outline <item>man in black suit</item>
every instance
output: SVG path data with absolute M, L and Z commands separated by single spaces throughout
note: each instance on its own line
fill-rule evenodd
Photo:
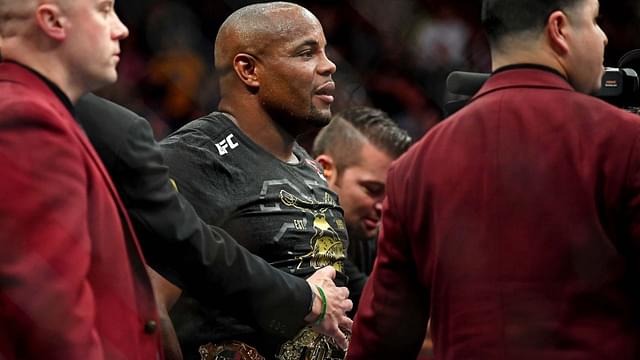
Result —
M 170 282 L 151 272 L 155 287 L 160 293 L 173 292 L 168 298 L 160 296 L 161 309 L 170 308 L 183 288 L 202 302 L 232 306 L 231 311 L 242 314 L 267 332 L 286 337 L 295 335 L 301 328 L 317 320 L 322 307 L 320 295 L 315 297 L 316 285 L 323 287 L 327 302 L 326 319 L 313 327 L 317 330 L 331 336 L 341 335 L 337 324 L 344 324 L 343 302 L 348 302 L 346 289 L 335 286 L 332 280 L 336 272 L 330 266 L 319 270 L 306 281 L 278 270 L 242 247 L 222 229 L 208 225 L 199 219 L 193 208 L 171 185 L 166 167 L 147 121 L 129 110 L 97 96 L 89 94 L 81 98 L 76 105 L 77 117 L 108 170 L 128 211 L 138 236 L 148 264 Z M 167 318 L 164 314 L 165 346 L 168 356 L 181 357 L 179 348 Z

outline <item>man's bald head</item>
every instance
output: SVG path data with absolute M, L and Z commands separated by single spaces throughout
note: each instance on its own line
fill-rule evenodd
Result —
M 245 53 L 258 56 L 264 53 L 275 39 L 284 37 L 295 31 L 300 24 L 300 19 L 303 18 L 319 24 L 318 19 L 309 11 L 303 7 L 293 3 L 285 2 L 270 2 L 250 5 L 242 8 L 231 14 L 220 27 L 215 41 L 215 66 L 217 71 L 222 74 L 231 69 L 234 56 L 239 53 Z
M 290 135 L 294 137 L 314 127 L 326 126 L 331 117 L 330 107 L 335 87 L 332 76 L 337 66 L 327 57 L 325 36 L 320 21 L 308 10 L 296 4 L 285 2 L 273 2 L 251 5 L 237 10 L 222 24 L 216 39 L 215 52 L 215 64 L 219 78 L 220 98 L 219 109 L 235 115 L 242 113 L 253 119 L 261 118 L 266 121 L 276 121 Z
M 0 0 L 0 36 L 7 38 L 14 36 L 23 31 L 26 23 L 33 18 L 33 15 L 38 4 L 39 0 Z
M 128 36 L 128 30 L 116 14 L 113 6 L 115 1 L 97 0 L 0 0 L 0 13 L 2 17 L 2 55 L 5 60 L 11 60 L 32 68 L 55 84 L 73 101 L 85 93 L 111 83 L 117 79 L 116 67 L 119 60 L 120 47 L 119 42 Z

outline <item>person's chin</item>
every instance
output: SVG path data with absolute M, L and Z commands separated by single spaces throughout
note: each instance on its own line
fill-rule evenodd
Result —
M 112 75 L 108 77 L 109 78 L 105 81 L 109 84 L 115 83 L 118 79 L 118 75 L 117 71 L 114 71 Z
M 378 230 L 374 230 L 376 231 L 369 231 L 365 232 L 365 238 L 368 240 L 376 239 L 378 234 Z
M 378 228 L 372 229 L 370 227 L 366 226 L 362 226 L 360 230 L 361 238 L 368 240 L 377 238 L 378 232 Z
M 117 80 L 118 76 L 116 65 L 115 64 L 106 67 L 99 76 L 100 77 L 101 77 L 104 82 L 114 82 Z
M 316 108 L 310 116 L 312 121 L 313 125 L 319 128 L 324 127 L 324 126 L 328 125 L 331 120 L 331 111 L 330 109 L 320 110 Z
M 597 96 L 600 91 L 602 86 L 601 81 L 598 81 L 593 84 L 590 90 L 591 91 L 584 91 L 590 95 L 595 96 Z
M 95 91 L 112 84 L 116 82 L 118 78 L 117 72 L 114 71 L 113 73 L 109 74 L 102 74 L 103 76 L 98 77 L 97 75 L 93 80 L 88 83 L 90 85 L 88 89 L 85 90 L 90 91 Z

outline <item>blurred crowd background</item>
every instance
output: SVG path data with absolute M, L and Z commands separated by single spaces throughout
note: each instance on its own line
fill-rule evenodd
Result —
M 446 92 L 445 77 L 453 70 L 490 72 L 489 48 L 479 24 L 481 1 L 474 0 L 317 0 L 313 1 L 293 1 L 310 9 L 322 22 L 327 39 L 329 56 L 337 65 L 338 71 L 334 77 L 338 88 L 333 108 L 334 112 L 352 105 L 367 105 L 377 107 L 387 112 L 416 139 L 443 118 L 442 106 L 452 96 Z M 131 36 L 122 43 L 123 52 L 119 68 L 121 76 L 117 83 L 103 90 L 101 94 L 141 114 L 151 122 L 157 139 L 162 138 L 188 121 L 215 109 L 219 100 L 216 76 L 213 70 L 213 44 L 218 27 L 230 13 L 241 7 L 258 1 L 224 0 L 121 0 L 116 3 L 117 12 L 131 31 Z M 615 66 L 619 57 L 631 49 L 640 48 L 640 0 L 601 0 L 601 24 L 609 39 L 605 61 L 606 66 Z

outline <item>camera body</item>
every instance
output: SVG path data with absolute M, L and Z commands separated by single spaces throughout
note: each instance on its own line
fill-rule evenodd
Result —
M 618 107 L 637 113 L 639 113 L 640 101 L 640 80 L 636 70 L 629 68 L 605 68 L 602 80 L 602 85 L 596 96 Z

